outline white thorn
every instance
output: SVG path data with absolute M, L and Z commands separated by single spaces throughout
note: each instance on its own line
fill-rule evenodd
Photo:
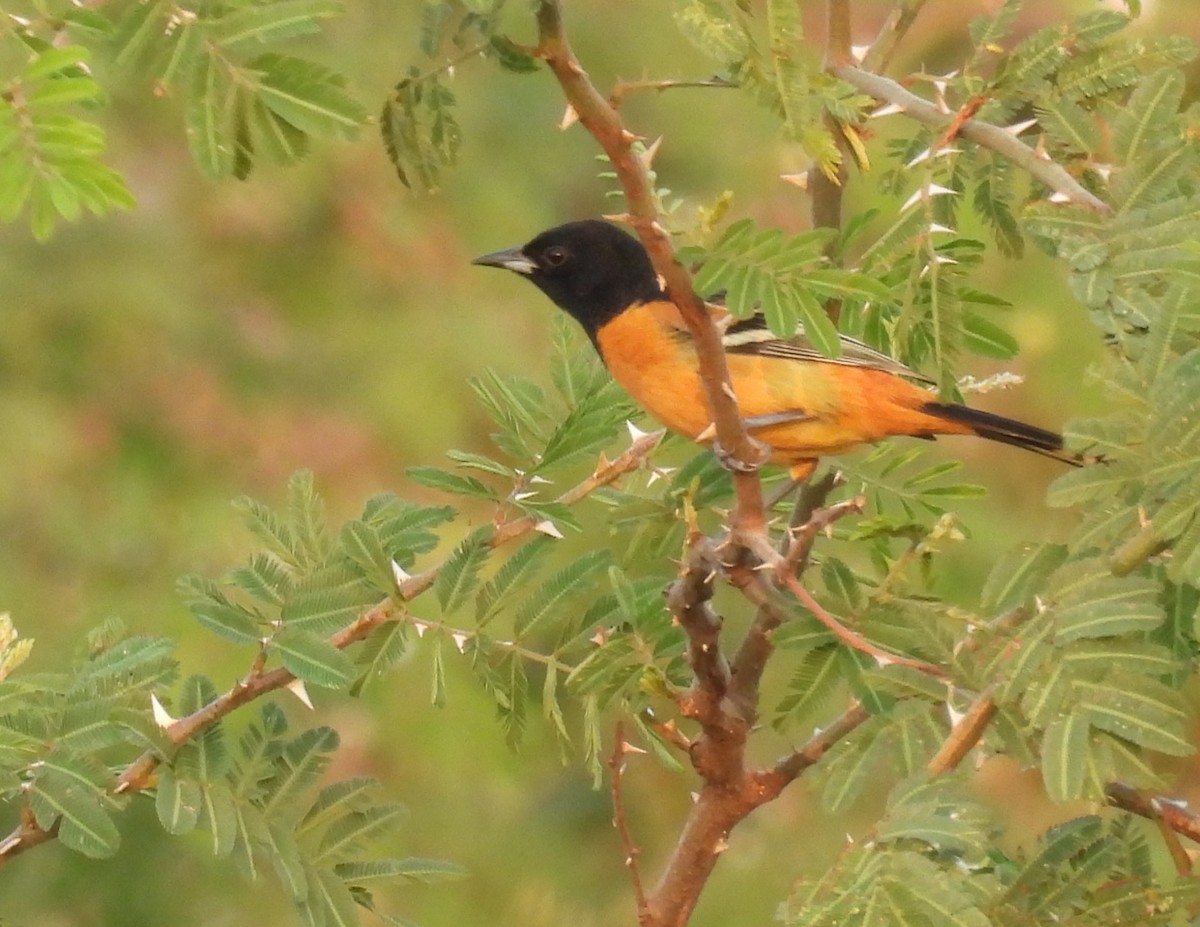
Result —
M 678 468 L 673 467 L 655 467 L 651 469 L 647 484 L 647 488 L 653 485 L 657 480 L 666 478 Z
M 425 622 L 418 620 L 413 620 L 412 624 L 417 634 L 418 638 L 422 638 L 429 629 L 429 625 Z
M 314 710 L 313 704 L 307 692 L 303 679 L 295 678 L 284 687 L 289 691 L 306 707 L 310 710 Z
M 156 725 L 165 730 L 175 723 L 176 719 L 170 715 L 158 699 L 156 695 L 151 693 L 150 697 L 151 701 L 153 719 Z
M 465 653 L 465 646 L 469 636 L 463 632 L 452 632 L 451 635 L 452 640 L 460 653 Z
M 929 227 L 929 232 L 932 234 L 942 233 L 949 234 L 956 234 L 956 230 L 937 223 L 932 223 Z
M 900 212 L 904 212 L 920 201 L 929 199 L 936 196 L 947 195 L 957 195 L 957 191 L 951 189 L 932 182 L 918 189 L 910 196 L 900 208 Z
M 1071 197 L 1065 193 L 1060 191 L 1054 193 L 1049 197 L 1049 201 L 1053 203 L 1067 203 L 1071 201 Z
M 1014 136 L 1018 136 L 1028 129 L 1037 124 L 1038 120 L 1036 118 L 1032 118 L 1003 128 Z
M 649 434 L 649 433 L 642 430 L 630 420 L 626 420 L 626 426 L 630 435 L 631 442 L 635 443 Z
M 850 50 L 851 56 L 857 61 L 861 63 L 872 46 L 868 45 L 851 45 Z
M 539 522 L 534 526 L 535 530 L 555 539 L 563 539 L 563 535 L 551 520 L 546 519 Z
M 550 485 L 552 481 L 543 477 L 535 475 L 529 479 L 529 484 L 543 484 Z
M 948 717 L 951 727 L 955 726 L 965 717 L 965 713 L 957 711 L 948 701 L 946 707 Z
M 393 559 L 391 565 L 392 573 L 397 585 L 401 585 L 410 579 L 411 575 L 405 570 Z
M 797 173 L 788 173 L 780 175 L 780 179 L 803 190 L 807 190 L 809 183 L 809 171 L 805 171 Z
M 525 491 L 513 495 L 513 500 L 519 502 L 538 495 L 536 491 Z
M 558 126 L 559 130 L 565 130 L 569 128 L 579 120 L 578 114 L 572 105 L 568 104 Z
M 893 103 L 889 103 L 875 110 L 868 115 L 869 119 L 879 118 L 891 115 L 901 114 L 905 111 L 900 105 Z

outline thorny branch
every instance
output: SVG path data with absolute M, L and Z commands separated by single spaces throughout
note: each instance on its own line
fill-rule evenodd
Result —
M 733 530 L 739 535 L 765 536 L 765 517 L 757 469 L 763 462 L 763 447 L 748 434 L 741 418 L 731 383 L 719 332 L 694 289 L 687 271 L 676 258 L 668 233 L 659 222 L 647 166 L 634 150 L 639 137 L 624 127 L 616 110 L 594 86 L 572 51 L 565 32 L 560 3 L 555 0 L 543 0 L 537 6 L 538 44 L 533 53 L 547 63 L 579 121 L 605 151 L 622 187 L 628 207 L 627 219 L 650 255 L 654 267 L 664 280 L 667 292 L 677 306 L 695 342 L 706 399 L 720 445 L 735 464 L 733 476 L 737 503 L 733 516 Z
M 622 794 L 622 779 L 626 754 L 631 748 L 624 736 L 623 724 L 618 720 L 615 731 L 613 751 L 609 760 L 611 797 L 614 811 L 614 822 L 626 853 L 626 865 L 629 869 L 634 891 L 639 922 L 644 922 L 647 903 L 639 866 L 639 849 L 633 839 L 628 826 Z
M 259 653 L 246 676 L 228 691 L 190 715 L 174 721 L 163 731 L 170 745 L 176 747 L 188 742 L 238 708 L 264 695 L 294 683 L 297 677 L 282 666 L 265 671 L 265 653 Z M 404 604 L 430 588 L 441 568 L 440 564 L 406 580 L 397 587 L 397 598 L 385 599 L 328 639 L 332 646 L 343 649 L 365 638 L 377 625 L 403 617 Z M 572 504 L 641 466 L 661 440 L 663 432 L 641 435 L 626 451 L 613 461 L 602 460 L 592 475 L 559 496 L 556 501 L 563 504 Z M 41 828 L 31 814 L 22 813 L 20 824 L 0 842 L 0 865 L 20 854 L 55 837 L 58 827 Z M 152 785 L 154 772 L 165 757 L 155 750 L 147 750 L 121 772 L 110 791 L 115 795 L 131 794 Z M 491 547 L 498 547 L 536 530 L 539 521 L 529 515 L 498 523 L 490 541 Z
M 1111 208 L 1079 183 L 1059 164 L 1042 156 L 1006 129 L 975 119 L 965 119 L 957 133 L 983 147 L 999 153 L 1070 201 L 1103 213 L 1109 213 Z M 955 117 L 942 111 L 937 105 L 914 94 L 893 80 L 857 67 L 847 65 L 832 68 L 831 73 L 876 99 L 896 105 L 906 114 L 917 121 L 944 131 L 949 128 Z

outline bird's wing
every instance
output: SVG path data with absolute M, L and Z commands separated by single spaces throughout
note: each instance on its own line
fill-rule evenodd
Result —
M 801 324 L 791 338 L 781 338 L 772 333 L 762 315 L 758 314 L 745 319 L 735 319 L 723 305 L 719 294 L 706 303 L 709 311 L 721 332 L 726 351 L 735 354 L 747 354 L 803 362 L 821 363 L 872 369 L 931 385 L 935 381 L 857 339 L 838 333 L 841 351 L 840 357 L 832 358 L 820 352 L 807 337 Z M 672 302 L 664 300 L 654 306 L 654 313 L 661 323 L 682 338 L 690 337 L 680 315 Z

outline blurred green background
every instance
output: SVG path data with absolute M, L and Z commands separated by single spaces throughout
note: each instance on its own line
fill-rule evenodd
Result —
M 59 669 L 84 630 L 115 614 L 136 631 L 180 637 L 184 672 L 207 671 L 222 689 L 244 671 L 244 656 L 196 628 L 172 593 L 176 576 L 193 570 L 217 577 L 251 548 L 228 503 L 244 492 L 277 504 L 292 470 L 313 468 L 334 519 L 352 515 L 367 495 L 384 488 L 428 499 L 403 477 L 406 466 L 441 462 L 447 447 L 485 451 L 487 426 L 466 382 L 487 367 L 544 378 L 552 308 L 519 280 L 468 266 L 471 255 L 521 242 L 548 225 L 613 209 L 597 177 L 596 148 L 580 127 L 559 131 L 563 102 L 548 75 L 514 76 L 479 63 L 463 66 L 455 80 L 465 141 L 460 164 L 435 197 L 403 190 L 371 130 L 354 143 L 324 146 L 297 169 L 259 169 L 248 182 L 208 183 L 189 160 L 177 107 L 143 80 L 113 73 L 99 60 L 96 70 L 114 97 L 106 114 L 113 164 L 126 175 L 139 203 L 132 212 L 63 229 L 46 245 L 34 244 L 22 225 L 0 229 L 0 606 L 36 644 L 31 669 Z M 632 900 L 606 792 L 594 792 L 581 765 L 564 766 L 537 726 L 518 755 L 507 750 L 486 699 L 451 659 L 449 705 L 430 708 L 428 661 L 418 649 L 364 700 L 318 693 L 318 719 L 338 726 L 344 740 L 333 774 L 375 774 L 411 812 L 396 851 L 455 860 L 473 873 L 465 883 L 410 889 L 390 909 L 427 925 L 632 923 Z M 271 879 L 250 886 L 209 853 L 203 836 L 166 838 L 144 798 L 124 818 L 122 852 L 99 864 L 47 845 L 0 869 L 0 917 L 6 927 L 163 924 L 286 924 L 295 922 L 291 905 Z M 626 118 L 638 132 L 666 138 L 656 164 L 661 182 L 696 204 L 733 190 L 735 213 L 798 231 L 807 225 L 807 195 L 777 177 L 807 167 L 797 149 L 778 140 L 773 120 L 735 91 L 642 95 L 627 102 Z M 1032 253 L 1019 264 L 992 255 L 985 285 L 1015 303 L 1006 323 L 1024 349 L 1012 368 L 1028 378 L 1023 388 L 975 399 L 982 406 L 1052 427 L 1099 407 L 1101 397 L 1083 373 L 1100 348 L 1057 267 Z M 767 923 L 796 872 L 820 869 L 855 822 L 823 820 L 801 785 L 738 830 L 693 922 L 697 925 Z M 1062 532 L 1070 515 L 1047 510 L 1040 501 L 1055 464 L 966 441 L 943 440 L 939 452 L 964 457 L 968 480 L 987 484 L 991 496 L 962 509 L 974 537 L 951 553 L 939 582 L 948 596 L 970 602 L 998 551 L 1018 539 Z M 712 69 L 672 28 L 664 4 L 581 0 L 567 4 L 575 49 L 601 87 L 620 77 L 705 77 Z M 416 54 L 416 1 L 357 5 L 303 52 L 340 68 L 372 111 Z M 672 843 L 688 802 L 688 780 L 635 760 L 627 780 L 632 824 L 651 875 Z M 996 3 L 932 0 L 892 71 L 951 68 L 960 54 L 968 20 Z M 1200 33 L 1197 3 L 1147 6 L 1140 30 Z M 1064 812 L 1039 802 L 1036 787 L 1010 809 L 1019 833 Z M 1096 4 L 1066 1 L 1031 4 L 1022 31 Z M 868 41 L 890 3 L 856 2 L 855 40 Z M 900 201 L 871 202 L 855 180 L 847 207 L 895 210 Z M 990 788 L 1011 788 L 1015 772 L 984 771 Z M 806 26 L 818 36 L 823 4 L 809 2 Z M 968 371 L 980 377 L 1001 368 L 980 360 Z

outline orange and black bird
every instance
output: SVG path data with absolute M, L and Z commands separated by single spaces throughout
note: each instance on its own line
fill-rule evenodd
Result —
M 959 405 L 937 401 L 925 385 L 933 381 L 854 338 L 839 335 L 842 352 L 836 359 L 820 354 L 799 330 L 791 339 L 773 335 L 761 316 L 735 320 L 722 306 L 710 302 L 709 309 L 722 332 L 733 391 L 748 431 L 770 449 L 769 462 L 787 466 L 796 481 L 808 478 L 820 457 L 847 452 L 859 445 L 901 435 L 929 438 L 945 434 L 974 435 L 1025 449 L 1077 466 L 1082 459 L 1063 450 L 1062 436 L 1012 419 Z M 526 277 L 581 324 L 613 377 L 645 411 L 673 430 L 695 441 L 712 432 L 695 347 L 681 316 L 665 292 L 642 244 L 628 234 L 603 220 L 585 220 L 561 225 L 542 233 L 523 246 L 483 255 L 472 263 L 505 268 Z

